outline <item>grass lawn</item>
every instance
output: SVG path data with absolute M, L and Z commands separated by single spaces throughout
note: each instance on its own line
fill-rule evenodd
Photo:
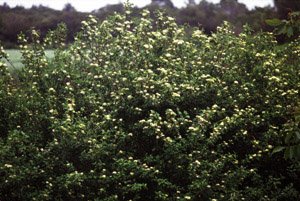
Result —
M 23 67 L 22 61 L 21 57 L 22 57 L 20 50 L 16 49 L 8 49 L 10 50 L 5 50 L 6 54 L 7 52 L 12 63 L 15 67 L 17 69 L 19 69 Z M 45 52 L 47 57 L 51 58 L 54 57 L 54 51 L 52 50 L 46 50 Z M 12 66 L 6 61 L 7 64 L 10 70 L 14 70 Z

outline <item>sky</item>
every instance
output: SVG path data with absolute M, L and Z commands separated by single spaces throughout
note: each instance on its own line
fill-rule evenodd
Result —
M 107 5 L 108 4 L 115 4 L 124 2 L 124 0 L 0 0 L 0 5 L 4 5 L 3 4 L 5 1 L 10 7 L 14 7 L 18 5 L 22 5 L 26 8 L 31 8 L 33 4 L 37 6 L 41 4 L 48 7 L 59 10 L 63 9 L 64 5 L 68 3 L 71 3 L 74 8 L 78 11 L 87 12 L 98 9 Z M 262 7 L 269 5 L 273 6 L 273 0 L 238 0 L 238 2 L 243 3 L 250 9 L 253 9 L 255 6 Z M 151 0 L 130 0 L 130 2 L 139 7 L 142 7 L 148 4 L 150 4 Z M 184 7 L 188 1 L 189 0 L 172 0 L 173 4 L 177 7 Z M 219 3 L 220 0 L 207 0 L 207 1 L 215 3 Z M 196 4 L 202 0 L 195 0 Z

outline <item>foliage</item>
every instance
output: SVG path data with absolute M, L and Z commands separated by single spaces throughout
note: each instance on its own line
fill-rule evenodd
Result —
M 300 159 L 300 131 L 299 127 L 300 119 L 300 108 L 298 105 L 295 109 L 295 119 L 293 119 L 287 122 L 286 126 L 284 131 L 286 132 L 285 141 L 286 146 L 278 146 L 274 148 L 273 153 L 273 154 L 281 151 L 285 150 L 284 154 L 284 158 L 287 159 Z
M 282 34 L 286 34 L 289 38 L 290 37 L 297 34 L 298 33 L 300 33 L 300 11 L 295 11 L 297 12 L 290 12 L 288 15 L 288 20 L 281 20 L 277 18 L 266 20 L 266 23 L 272 26 L 276 26 L 275 27 L 279 26 L 279 27 L 275 29 L 275 30 L 278 35 Z
M 4 200 L 279 200 L 300 200 L 299 188 L 300 164 L 296 161 L 282 162 L 281 157 L 270 153 L 273 146 L 280 145 L 286 122 L 291 118 L 293 108 L 299 100 L 299 78 L 300 39 L 295 40 L 287 49 L 278 49 L 272 32 L 254 35 L 247 25 L 241 34 L 235 35 L 227 22 L 217 28 L 217 32 L 209 36 L 195 28 L 191 38 L 186 38 L 184 29 L 176 24 L 174 18 L 166 16 L 157 10 L 155 21 L 151 21 L 149 10 L 143 10 L 140 17 L 132 17 L 130 8 L 126 6 L 123 14 L 117 13 L 101 23 L 94 17 L 89 15 L 89 20 L 82 22 L 82 29 L 76 36 L 74 43 L 67 47 L 65 43 L 66 27 L 60 24 L 57 30 L 51 32 L 42 40 L 38 31 L 32 30 L 30 39 L 20 34 L 21 50 L 24 67 L 17 78 L 11 76 L 5 63 L 1 62 L 0 75 L 0 197 Z M 45 57 L 45 49 L 54 48 L 54 58 Z M 7 58 L 5 51 L 1 49 L 1 58 Z
M 292 10 L 300 10 L 300 1 L 296 0 L 274 0 L 274 2 L 277 12 L 279 15 L 279 19 L 285 19 Z
M 273 154 L 279 152 L 283 150 L 285 150 L 284 154 L 284 158 L 287 159 L 300 159 L 300 131 L 299 127 L 300 119 L 300 106 L 298 105 L 297 105 L 294 110 L 295 110 L 294 115 L 294 119 L 289 120 L 286 125 L 285 130 L 286 134 L 285 138 L 285 142 L 286 146 L 278 146 L 274 148 L 273 153 Z M 288 15 L 289 20 L 280 20 L 276 18 L 275 18 L 271 20 L 266 20 L 266 24 L 267 23 L 272 26 L 280 26 L 279 28 L 274 30 L 279 34 L 284 34 L 288 35 L 288 37 L 295 35 L 300 32 L 300 11 L 296 11 L 298 12 L 290 12 Z

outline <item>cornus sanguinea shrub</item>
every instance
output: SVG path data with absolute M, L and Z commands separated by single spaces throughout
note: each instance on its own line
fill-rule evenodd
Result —
M 293 118 L 293 108 L 299 101 L 299 88 L 300 38 L 289 45 L 286 49 L 278 48 L 272 33 L 261 33 L 253 36 L 250 28 L 246 26 L 241 34 L 235 35 L 226 21 L 213 35 L 208 36 L 198 29 L 194 31 L 191 38 L 186 38 L 184 28 L 177 26 L 172 18 L 156 12 L 156 20 L 152 21 L 147 10 L 142 11 L 140 18 L 132 18 L 130 8 L 126 6 L 124 14 L 117 14 L 100 23 L 92 16 L 82 23 L 82 31 L 78 33 L 73 44 L 64 45 L 65 27 L 61 25 L 41 40 L 37 31 L 32 31 L 31 38 L 19 37 L 24 67 L 12 78 L 5 63 L 1 62 L 0 98 L 0 200 L 300 200 L 300 165 L 298 161 L 284 160 L 281 154 L 271 155 L 273 147 L 282 145 L 288 121 Z M 54 48 L 54 58 L 45 57 L 45 49 Z M 8 57 L 2 49 L 1 57 Z

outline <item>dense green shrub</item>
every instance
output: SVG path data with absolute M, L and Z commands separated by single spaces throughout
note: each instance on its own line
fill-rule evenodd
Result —
M 12 78 L 5 63 L 1 62 L 0 97 L 0 198 L 4 200 L 256 200 L 300 200 L 300 164 L 296 161 L 284 161 L 281 155 L 270 155 L 272 147 L 282 144 L 284 129 L 299 99 L 299 76 L 300 38 L 283 50 L 278 48 L 272 32 L 253 35 L 249 27 L 245 27 L 243 32 L 236 36 L 226 22 L 210 37 L 195 29 L 191 38 L 185 40 L 185 29 L 177 26 L 173 19 L 157 12 L 154 29 L 147 10 L 142 11 L 140 18 L 132 18 L 127 7 L 124 15 L 116 14 L 100 24 L 91 15 L 89 20 L 82 22 L 82 31 L 76 36 L 74 44 L 67 48 L 64 44 L 65 26 L 60 25 L 56 31 L 51 31 L 41 44 L 38 32 L 32 31 L 31 45 L 24 36 L 20 36 L 24 67 L 17 78 Z M 55 47 L 55 57 L 51 60 L 45 56 L 44 49 Z M 7 56 L 2 50 L 1 57 Z
M 300 121 L 300 108 L 299 103 L 294 109 L 294 117 L 288 121 L 288 125 L 285 129 L 286 133 L 285 139 L 285 143 L 289 146 L 278 146 L 274 148 L 273 153 L 276 153 L 285 150 L 284 154 L 284 158 L 287 159 L 287 158 L 294 159 L 299 159 L 300 157 L 300 129 L 299 125 Z M 272 26 L 280 26 L 274 30 L 276 34 L 284 34 L 290 37 L 294 35 L 295 39 L 298 35 L 299 37 L 300 29 L 300 11 L 292 12 L 292 11 L 288 13 L 288 20 L 282 20 L 275 18 L 271 20 L 266 20 L 266 23 Z

